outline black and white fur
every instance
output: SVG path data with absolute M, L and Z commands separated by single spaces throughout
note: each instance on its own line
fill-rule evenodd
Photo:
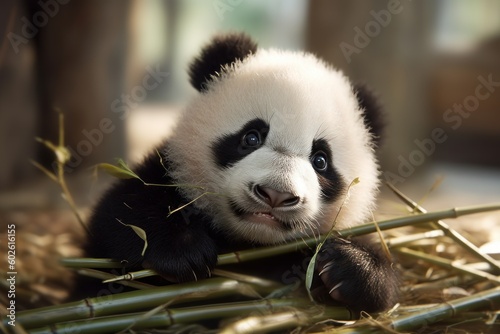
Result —
M 137 179 L 120 180 L 105 195 L 95 209 L 90 221 L 90 237 L 86 248 L 88 256 L 113 258 L 127 261 L 131 268 L 151 268 L 170 280 L 187 281 L 208 277 L 216 264 L 218 254 L 249 247 L 278 244 L 308 236 L 319 236 L 331 229 L 351 181 L 358 177 L 361 182 L 349 191 L 347 202 L 337 219 L 337 229 L 362 223 L 371 217 L 378 186 L 378 168 L 374 152 L 376 134 L 370 131 L 378 128 L 376 103 L 366 91 L 354 88 L 343 74 L 307 53 L 259 49 L 251 39 L 240 33 L 216 37 L 202 51 L 190 66 L 191 83 L 200 93 L 187 107 L 172 136 L 149 155 L 134 171 L 146 182 L 155 184 L 180 185 L 176 187 L 146 186 Z M 389 259 L 368 244 L 352 240 L 333 239 L 324 246 L 317 268 L 316 284 L 322 286 L 325 296 L 343 302 L 356 311 L 379 311 L 394 305 L 397 294 L 397 280 Z M 144 242 L 124 223 L 141 227 L 147 234 L 148 248 L 142 257 Z M 169 216 L 169 212 L 195 199 L 193 203 Z M 262 268 L 264 274 L 270 268 Z

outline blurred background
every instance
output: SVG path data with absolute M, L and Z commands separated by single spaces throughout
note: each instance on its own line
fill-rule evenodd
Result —
M 380 156 L 383 180 L 390 181 L 418 200 L 426 197 L 423 207 L 441 209 L 456 206 L 488 203 L 500 201 L 500 2 L 493 0 L 431 1 L 387 0 L 365 1 L 290 0 L 284 1 L 248 0 L 129 0 L 52 0 L 30 1 L 2 0 L 0 4 L 0 162 L 0 224 L 26 222 L 38 237 L 63 235 L 59 227 L 73 215 L 60 216 L 68 205 L 62 200 L 59 187 L 31 164 L 30 159 L 53 171 L 54 154 L 34 139 L 38 137 L 58 143 L 58 109 L 65 115 L 65 145 L 72 156 L 66 166 L 66 176 L 77 205 L 84 211 L 93 203 L 110 180 L 102 175 L 94 179 L 91 167 L 100 162 L 114 163 L 117 157 L 133 163 L 170 132 L 183 107 L 196 92 L 189 86 L 186 71 L 190 61 L 215 33 L 242 30 L 256 39 L 260 46 L 310 51 L 345 72 L 353 81 L 366 83 L 377 92 L 386 112 L 387 130 Z M 483 241 L 500 240 L 498 215 L 487 215 L 480 224 L 465 224 L 467 228 L 489 231 Z M 381 212 L 390 215 L 405 214 L 393 199 L 382 203 Z M 38 249 L 54 243 L 71 244 L 71 239 L 49 239 L 37 240 Z M 77 250 L 69 248 L 65 255 L 78 254 Z M 431 191 L 437 179 L 441 184 Z

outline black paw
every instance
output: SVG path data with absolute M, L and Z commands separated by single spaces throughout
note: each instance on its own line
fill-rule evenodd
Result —
M 212 276 L 211 272 L 215 266 L 217 261 L 217 249 L 213 240 L 208 236 L 204 234 L 193 236 L 193 240 L 188 240 L 192 236 L 185 234 L 176 237 L 160 240 L 153 240 L 148 247 L 145 254 L 141 265 L 145 268 L 154 270 L 163 277 L 168 280 L 174 282 L 179 282 L 194 281 Z
M 353 240 L 347 240 L 338 238 L 326 241 L 317 257 L 316 270 L 329 295 L 332 299 L 345 304 L 354 311 L 378 312 L 390 308 L 397 302 L 399 287 L 397 275 L 385 253 L 378 251 L 368 244 L 363 244 Z

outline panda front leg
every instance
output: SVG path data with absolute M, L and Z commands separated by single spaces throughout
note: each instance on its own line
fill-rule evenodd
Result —
M 210 234 L 210 221 L 185 198 L 179 193 L 174 181 L 166 172 L 170 167 L 167 162 L 161 162 L 155 151 L 142 164 L 137 167 L 136 172 L 142 179 L 120 179 L 106 193 L 95 208 L 89 223 L 90 234 L 85 248 L 88 257 L 107 257 L 125 261 L 131 270 L 143 268 L 153 269 L 166 278 L 173 281 L 192 281 L 210 276 L 211 271 L 215 266 L 217 259 L 217 246 Z M 134 229 L 136 227 L 144 231 L 147 244 L 144 251 L 145 242 Z
M 217 259 L 217 248 L 214 241 L 206 230 L 207 223 L 204 218 L 191 216 L 189 220 L 185 217 L 190 213 L 182 210 L 168 217 L 168 211 L 155 212 L 152 205 L 144 207 L 144 203 L 129 200 L 122 202 L 133 208 L 134 214 L 113 211 L 115 219 L 102 219 L 99 214 L 91 221 L 90 228 L 91 236 L 88 241 L 87 247 L 87 255 L 94 257 L 109 257 L 127 263 L 130 270 L 145 268 L 154 270 L 168 280 L 177 282 L 192 281 L 210 276 L 212 270 L 215 266 Z M 144 231 L 147 244 L 137 232 L 133 228 L 137 227 Z M 161 201 L 157 201 L 156 206 L 162 207 Z M 136 192 L 134 196 L 141 196 L 141 192 Z M 115 202 L 116 197 L 111 196 L 111 201 Z M 106 198 L 101 204 L 106 207 Z
M 217 260 L 217 248 L 215 242 L 204 230 L 199 221 L 190 223 L 198 226 L 178 226 L 187 224 L 185 222 L 163 222 L 160 229 L 149 229 L 148 245 L 141 263 L 142 267 L 154 270 L 166 279 L 170 281 L 179 282 L 194 281 L 211 276 L 211 271 L 215 267 Z
M 397 302 L 399 291 L 399 280 L 396 272 L 386 254 L 364 240 L 353 239 L 349 240 L 341 238 L 333 238 L 326 241 L 317 257 L 316 270 L 331 299 L 335 300 L 347 305 L 350 309 L 357 313 L 362 311 L 371 312 L 377 312 L 385 310 L 393 306 Z

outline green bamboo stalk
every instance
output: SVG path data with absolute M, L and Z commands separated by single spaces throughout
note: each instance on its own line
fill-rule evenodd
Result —
M 413 250 L 405 247 L 402 247 L 395 250 L 399 253 L 413 258 L 424 260 L 431 263 L 448 269 L 452 269 L 463 273 L 469 275 L 491 281 L 496 284 L 500 284 L 500 277 L 484 272 L 468 266 L 459 265 L 452 261 L 436 256 Z
M 457 243 L 467 250 L 473 255 L 482 260 L 488 263 L 493 269 L 493 274 L 500 274 L 500 263 L 493 258 L 487 254 L 483 252 L 476 246 L 464 237 L 459 233 L 448 226 L 447 224 L 440 220 L 431 223 L 443 231 L 445 235 L 451 238 Z M 427 211 L 417 203 L 404 194 L 396 188 L 390 183 L 386 183 L 389 188 L 406 204 L 414 210 L 421 213 L 426 213 Z
M 221 278 L 214 278 L 198 282 L 194 282 L 178 284 L 105 296 L 90 298 L 75 302 L 18 312 L 16 316 L 17 322 L 28 329 L 59 322 L 72 321 L 128 312 L 134 312 L 155 307 L 169 301 L 175 303 L 197 301 L 206 301 L 237 294 L 247 295 L 250 290 L 255 289 L 263 295 L 272 292 L 271 288 L 253 286 L 233 280 Z
M 470 275 L 462 275 L 458 276 L 454 276 L 441 279 L 429 282 L 422 283 L 418 284 L 413 284 L 403 288 L 407 292 L 415 295 L 424 293 L 430 291 L 440 291 L 446 288 L 457 286 L 469 285 L 476 283 L 480 280 L 482 281 L 483 279 L 479 279 Z
M 239 273 L 215 268 L 212 272 L 212 274 L 217 276 L 235 280 L 239 282 L 251 284 L 257 286 L 266 287 L 273 290 L 273 293 L 276 289 L 280 289 L 284 287 L 284 285 L 272 280 L 270 280 L 246 274 Z
M 49 327 L 36 328 L 30 331 L 31 334 L 47 333 L 49 332 L 58 334 L 75 333 L 83 334 L 90 333 L 100 333 L 117 332 L 127 329 L 141 330 L 142 329 L 167 327 L 175 324 L 192 323 L 213 319 L 228 318 L 245 315 L 255 312 L 261 312 L 266 313 L 292 307 L 295 308 L 302 307 L 306 308 L 310 306 L 310 301 L 303 299 L 282 299 L 278 300 L 267 300 L 218 304 L 172 309 L 168 309 L 157 314 L 145 317 L 143 313 L 137 313 L 97 318 L 91 320 L 79 321 L 71 321 L 63 323 L 54 324 Z M 344 307 L 335 308 L 336 312 L 334 314 L 337 319 L 350 319 L 351 315 L 349 311 Z
M 467 215 L 491 211 L 495 211 L 500 210 L 500 204 L 473 206 L 419 214 L 381 221 L 376 223 L 381 230 L 385 230 L 413 225 L 435 221 L 448 218 L 455 218 Z M 313 237 L 302 240 L 298 240 L 287 244 L 265 247 L 218 255 L 218 265 L 223 265 L 239 263 L 288 253 L 307 248 L 312 248 L 316 246 L 318 242 L 318 237 Z M 63 264 L 70 267 L 80 267 L 105 268 L 106 261 L 113 266 L 118 266 L 119 262 L 107 259 L 83 259 L 62 259 Z M 377 231 L 375 223 L 369 223 L 337 231 L 337 235 L 341 237 L 354 237 L 372 233 Z
M 450 209 L 446 210 L 408 216 L 376 222 L 380 230 L 385 230 L 413 225 L 435 221 L 448 218 L 455 218 L 467 215 L 491 211 L 500 210 L 500 204 L 493 204 L 489 205 L 484 205 Z M 287 244 L 242 251 L 219 255 L 218 265 L 233 264 L 278 255 L 284 254 L 302 249 L 315 247 L 318 242 L 318 237 L 313 237 L 302 240 L 298 240 Z M 337 231 L 336 235 L 345 238 L 359 236 L 375 232 L 377 231 L 375 223 L 369 223 Z
M 301 249 L 314 247 L 318 240 L 313 238 L 309 239 L 306 239 L 285 244 L 246 250 L 240 251 L 224 254 L 219 255 L 218 260 L 218 265 L 223 265 L 234 264 L 275 256 L 297 251 Z
M 244 318 L 225 327 L 218 333 L 222 334 L 256 334 L 274 332 L 305 325 L 307 324 L 309 319 L 306 314 L 297 310 L 290 310 L 290 311 L 259 316 L 252 316 Z
M 114 282 L 115 275 L 109 273 L 96 270 L 92 269 L 78 269 L 77 272 L 80 276 L 81 275 L 94 278 L 101 280 L 103 284 Z M 126 286 L 137 289 L 147 289 L 155 287 L 154 285 L 136 281 L 129 281 L 120 281 L 119 283 Z
M 401 217 L 378 222 L 377 224 L 381 230 L 385 230 L 430 222 L 442 219 L 452 218 L 456 218 L 467 215 L 500 210 L 500 203 L 496 203 L 496 204 L 473 206 L 459 208 L 455 208 L 446 210 Z M 349 237 L 358 236 L 370 233 L 376 232 L 376 228 L 374 223 L 369 223 L 342 230 L 338 232 L 339 236 L 344 237 Z
M 133 272 L 129 272 L 123 275 L 110 277 L 102 282 L 104 283 L 119 282 L 124 283 L 128 281 L 132 281 L 138 279 L 154 276 L 159 275 L 153 270 L 149 269 L 146 269 L 142 270 Z
M 343 312 L 343 309 L 336 307 L 323 307 L 315 306 L 306 311 L 297 309 L 288 310 L 288 311 L 271 314 L 266 314 L 258 316 L 252 316 L 241 319 L 226 326 L 220 330 L 219 334 L 254 334 L 274 332 L 279 331 L 283 331 L 287 329 L 292 329 L 301 326 L 309 325 L 328 319 L 347 320 L 343 317 L 338 319 L 339 311 Z
M 385 320 L 377 321 L 370 318 L 361 320 L 351 327 L 337 328 L 323 332 L 323 334 L 331 333 L 336 334 L 379 334 L 408 332 L 412 333 L 422 328 L 433 324 L 437 322 L 455 318 L 467 312 L 473 311 L 481 309 L 488 310 L 498 310 L 500 307 L 500 286 L 495 288 L 474 294 L 474 295 L 456 299 L 435 305 L 422 305 L 406 307 L 402 307 L 401 310 L 405 309 L 413 311 L 409 314 L 403 315 L 391 320 Z
M 492 320 L 493 315 L 491 311 L 485 311 L 481 312 L 477 311 L 475 312 L 465 312 L 461 313 L 457 316 L 444 319 L 440 321 L 440 324 L 462 324 L 468 322 L 482 322 L 484 326 L 488 326 L 487 325 L 488 320 Z
M 480 309 L 498 310 L 500 307 L 500 287 L 496 287 L 492 289 L 477 293 L 471 296 L 455 299 L 421 311 L 414 314 L 399 317 L 389 322 L 388 325 L 395 330 L 400 331 L 411 331 L 442 320 L 453 317 L 460 313 Z
M 214 275 L 236 280 L 240 282 L 249 283 L 253 285 L 267 287 L 275 289 L 283 287 L 277 282 L 257 277 L 228 271 L 216 268 L 217 269 L 212 270 L 212 274 Z M 129 285 L 134 280 L 147 277 L 155 276 L 159 275 L 154 271 L 149 269 L 139 270 L 141 271 L 130 272 L 124 275 L 116 276 L 109 274 L 103 282 L 104 283 L 118 282 L 125 285 Z
M 125 268 L 125 265 L 119 261 L 111 259 L 103 258 L 62 258 L 60 261 L 62 265 L 71 268 L 87 268 L 104 269 L 108 269 Z
M 390 248 L 398 247 L 412 243 L 422 240 L 427 240 L 437 238 L 444 236 L 444 232 L 441 230 L 433 230 L 430 231 L 419 233 L 408 235 L 397 237 L 385 239 L 386 244 Z

